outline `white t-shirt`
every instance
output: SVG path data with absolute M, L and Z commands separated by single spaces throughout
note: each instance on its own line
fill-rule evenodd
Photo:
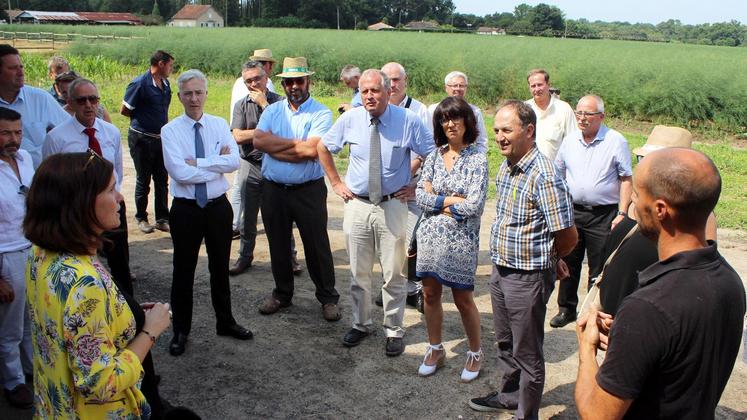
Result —
M 539 151 L 545 155 L 549 160 L 554 162 L 555 158 L 564 138 L 572 132 L 578 129 L 573 109 L 568 103 L 551 96 L 550 105 L 543 111 L 538 107 L 533 99 L 525 101 L 534 111 L 537 117 L 536 138 L 536 143 Z

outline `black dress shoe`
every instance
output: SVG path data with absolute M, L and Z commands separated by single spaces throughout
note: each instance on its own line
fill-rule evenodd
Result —
M 420 313 L 424 313 L 424 300 L 423 295 L 421 290 L 415 294 L 407 296 L 406 300 L 406 304 L 417 309 Z
M 240 230 L 233 230 L 232 233 L 232 240 L 235 240 L 240 238 L 240 234 L 241 234 Z
M 170 343 L 169 348 L 169 353 L 173 356 L 178 356 L 184 353 L 188 336 L 185 334 L 175 333 Z
M 253 333 L 248 329 L 237 324 L 234 324 L 228 327 L 222 327 L 217 328 L 217 335 L 224 336 L 230 336 L 237 339 L 242 340 L 248 340 L 253 338 Z
M 554 328 L 561 328 L 572 322 L 576 321 L 576 313 L 574 309 L 570 311 L 560 311 L 557 315 L 552 318 L 550 322 L 550 326 Z
M 404 352 L 405 347 L 404 343 L 403 338 L 399 337 L 390 337 L 386 339 L 385 352 L 387 356 L 392 357 L 398 356 Z
M 345 335 L 342 341 L 344 346 L 349 347 L 353 347 L 358 345 L 369 333 L 353 328 L 351 328 Z

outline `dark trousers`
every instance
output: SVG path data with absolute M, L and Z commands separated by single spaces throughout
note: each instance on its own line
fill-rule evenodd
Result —
M 327 212 L 326 201 L 327 191 L 324 178 L 289 187 L 269 181 L 263 182 L 262 214 L 270 251 L 272 271 L 276 286 L 272 293 L 280 302 L 289 303 L 293 297 L 294 281 L 292 266 L 291 238 L 293 222 L 297 226 L 303 243 L 308 272 L 316 287 L 316 298 L 323 304 L 339 302 L 339 295 L 335 288 L 334 267 L 327 230 Z
M 589 280 L 599 275 L 604 262 L 601 257 L 606 239 L 610 232 L 612 221 L 616 216 L 618 205 L 597 206 L 592 209 L 586 209 L 574 204 L 574 219 L 578 234 L 578 241 L 576 246 L 570 254 L 563 258 L 570 271 L 570 277 L 559 282 L 558 299 L 559 311 L 575 312 L 578 304 L 578 289 L 584 256 L 586 252 L 589 266 L 589 277 L 587 281 L 587 291 L 590 286 Z
M 173 198 L 170 215 L 171 235 L 174 247 L 172 288 L 171 289 L 171 303 L 173 315 L 173 327 L 175 333 L 190 334 L 193 305 L 193 284 L 199 249 L 204 237 L 208 258 L 208 266 L 210 274 L 211 296 L 218 327 L 229 327 L 236 323 L 232 314 L 228 270 L 230 250 L 232 238 L 232 210 L 228 199 L 224 195 L 206 204 L 206 208 L 200 208 L 195 201 L 177 198 Z
M 490 282 L 490 289 L 495 333 L 498 346 L 498 365 L 502 373 L 498 393 L 493 397 L 508 407 L 517 409 L 515 416 L 519 419 L 537 419 L 541 401 L 545 378 L 545 371 L 543 347 L 546 306 L 554 287 L 555 269 L 524 271 L 494 265 Z
M 243 208 L 243 224 L 241 233 L 239 254 L 241 258 L 253 261 L 253 254 L 256 242 L 257 230 L 257 217 L 260 210 L 262 199 L 262 185 L 263 181 L 261 173 L 261 163 L 253 163 L 242 159 L 238 175 L 240 184 L 241 204 Z
M 125 202 L 121 202 L 119 212 L 120 220 L 120 225 L 117 229 L 110 231 L 104 233 L 105 242 L 103 248 L 103 254 L 106 256 L 110 271 L 114 280 L 119 288 L 134 296 L 133 287 L 130 276 L 128 236 L 126 212 Z
M 136 172 L 135 196 L 136 210 L 135 218 L 139 221 L 148 219 L 147 210 L 151 179 L 153 179 L 155 195 L 154 205 L 155 209 L 155 216 L 157 221 L 168 221 L 169 214 L 168 205 L 168 175 L 164 165 L 162 147 L 160 139 L 147 136 L 128 130 L 128 144 Z

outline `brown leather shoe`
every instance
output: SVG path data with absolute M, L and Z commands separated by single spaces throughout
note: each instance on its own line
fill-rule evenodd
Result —
M 158 220 L 153 227 L 157 230 L 168 233 L 169 231 L 170 233 L 170 227 L 168 221 L 164 220 Z
M 4 389 L 6 399 L 10 405 L 20 408 L 31 408 L 33 404 L 33 396 L 31 391 L 26 384 L 20 384 L 11 390 Z
M 246 258 L 239 258 L 229 270 L 229 276 L 235 276 L 241 274 L 248 270 L 252 265 L 251 260 Z
M 335 303 L 329 303 L 322 306 L 322 310 L 324 319 L 330 322 L 337 321 L 341 319 L 341 314 L 338 307 Z
M 258 308 L 259 312 L 264 315 L 268 315 L 276 313 L 280 309 L 286 307 L 291 306 L 290 302 L 285 303 L 278 300 L 273 295 L 269 295 L 264 301 Z

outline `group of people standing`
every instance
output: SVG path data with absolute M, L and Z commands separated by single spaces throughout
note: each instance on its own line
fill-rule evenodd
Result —
M 33 404 L 26 378 L 33 373 L 35 415 L 54 418 L 58 413 L 116 417 L 162 418 L 169 412 L 160 398 L 150 348 L 173 321 L 170 355 L 184 354 L 191 330 L 193 286 L 199 248 L 205 241 L 217 334 L 244 340 L 254 337 L 232 315 L 229 277 L 252 268 L 258 212 L 262 212 L 275 286 L 257 309 L 266 316 L 292 305 L 295 277 L 302 271 L 295 257 L 294 224 L 300 234 L 308 272 L 324 319 L 334 323 L 342 318 L 327 227 L 327 183 L 344 202 L 343 234 L 350 263 L 351 327 L 341 339 L 346 348 L 360 344 L 373 331 L 372 303 L 383 306 L 384 353 L 392 358 L 405 352 L 404 310 L 408 304 L 424 313 L 429 342 L 418 375 L 432 376 L 444 363 L 442 293 L 449 287 L 463 323 L 469 348 L 460 380 L 475 381 L 485 361 L 480 334 L 480 315 L 473 298 L 479 250 L 480 225 L 488 190 L 488 138 L 481 109 L 467 102 L 468 76 L 455 70 L 444 77 L 445 99 L 428 107 L 407 95 L 407 75 L 403 66 L 393 61 L 378 69 L 342 68 L 341 79 L 354 91 L 352 101 L 339 105 L 339 118 L 310 95 L 312 72 L 305 57 L 286 57 L 278 76 L 285 97 L 275 93 L 270 77 L 275 61 L 270 50 L 254 50 L 235 83 L 230 122 L 204 112 L 209 80 L 200 70 L 187 70 L 177 77 L 178 97 L 185 113 L 168 122 L 174 57 L 162 50 L 154 53 L 149 70 L 128 84 L 120 112 L 131 119 L 127 140 L 137 173 L 135 217 L 142 232 L 169 231 L 175 248 L 170 303 L 139 303 L 133 298 L 123 198 L 119 192 L 122 180 L 122 148 L 118 130 L 100 117 L 99 96 L 94 82 L 78 77 L 60 92 L 56 75 L 54 93 L 65 99 L 70 118 L 51 94 L 24 85 L 19 52 L 0 44 L 0 174 L 1 222 L 0 329 L 3 386 L 10 402 L 23 407 Z M 705 234 L 722 186 L 716 166 L 704 155 L 690 149 L 654 147 L 634 174 L 626 138 L 604 124 L 604 102 L 596 94 L 581 97 L 575 109 L 550 93 L 550 74 L 537 68 L 526 77 L 533 99 L 500 103 L 493 124 L 496 146 L 505 159 L 498 169 L 495 217 L 490 233 L 490 290 L 500 378 L 497 391 L 468 402 L 477 411 L 511 411 L 520 419 L 538 418 L 545 376 L 543 343 L 546 305 L 558 279 L 560 311 L 550 325 L 560 328 L 582 316 L 578 323 L 580 366 L 575 398 L 581 415 L 603 412 L 614 416 L 711 417 L 737 356 L 745 307 L 743 284 Z M 603 290 L 614 290 L 622 301 L 615 315 L 596 307 L 577 315 L 577 292 L 584 252 L 588 254 L 590 281 L 604 272 L 620 247 L 610 251 L 608 234 L 634 218 L 660 260 L 641 272 L 640 289 L 608 286 L 637 280 L 604 275 Z M 346 176 L 339 175 L 334 156 L 346 147 L 350 154 Z M 147 209 L 151 178 L 155 185 L 155 224 L 150 226 Z M 238 260 L 230 267 L 231 242 L 237 231 L 241 241 Z M 382 267 L 381 295 L 374 290 L 376 261 Z M 596 366 L 596 348 L 607 349 L 609 362 Z M 226 174 L 238 171 L 229 202 Z M 99 250 L 108 257 L 110 272 L 97 261 Z M 640 336 L 651 340 L 651 346 L 637 346 Z M 707 305 L 681 302 L 707 298 Z M 711 330 L 709 339 L 694 337 Z M 168 209 L 167 187 L 173 198 Z

